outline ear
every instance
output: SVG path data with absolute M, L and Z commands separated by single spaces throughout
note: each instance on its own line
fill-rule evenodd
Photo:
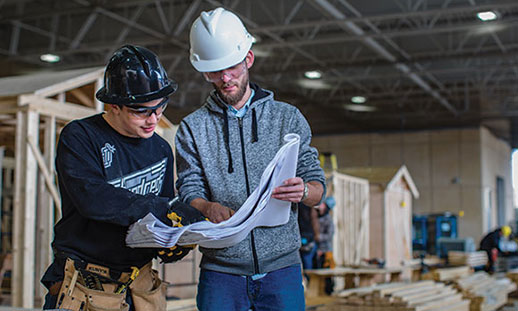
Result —
M 110 104 L 110 111 L 115 114 L 117 115 L 121 113 L 122 111 L 122 106 L 121 106 L 114 104 Z
M 249 50 L 245 58 L 247 66 L 247 69 L 250 69 L 252 66 L 254 62 L 255 57 L 253 51 L 251 50 Z

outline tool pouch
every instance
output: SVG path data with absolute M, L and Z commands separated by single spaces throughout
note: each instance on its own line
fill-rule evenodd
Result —
M 166 283 L 161 281 L 156 270 L 152 270 L 151 262 L 141 268 L 138 276 L 133 283 L 129 286 L 134 306 L 136 311 L 166 311 Z
M 61 309 L 65 309 L 73 311 L 96 311 L 100 310 L 107 311 L 127 311 L 129 307 L 125 300 L 126 293 L 118 294 L 112 292 L 102 291 L 87 288 L 78 282 L 78 271 L 75 269 L 73 260 L 68 258 L 65 265 L 64 279 L 58 295 L 58 300 L 56 308 Z

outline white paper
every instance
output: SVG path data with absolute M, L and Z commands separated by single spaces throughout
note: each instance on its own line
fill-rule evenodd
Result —
M 126 243 L 129 247 L 171 247 L 177 244 L 182 245 L 196 244 L 208 248 L 221 248 L 234 245 L 243 240 L 253 228 L 263 226 L 272 227 L 287 223 L 289 219 L 291 203 L 275 199 L 271 197 L 273 189 L 281 185 L 284 180 L 295 177 L 298 155 L 300 137 L 296 134 L 287 134 L 284 138 L 285 143 L 279 150 L 263 172 L 259 185 L 235 214 L 226 221 L 216 224 L 208 221 L 204 221 L 181 227 L 172 227 L 163 223 L 150 213 L 129 227 Z

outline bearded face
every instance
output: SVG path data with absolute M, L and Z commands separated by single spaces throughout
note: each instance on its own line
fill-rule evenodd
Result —
M 220 81 L 212 84 L 214 88 L 222 100 L 223 99 L 228 105 L 234 106 L 242 100 L 245 93 L 249 84 L 249 75 L 248 70 L 244 70 L 243 74 L 239 78 L 228 80 L 230 81 Z

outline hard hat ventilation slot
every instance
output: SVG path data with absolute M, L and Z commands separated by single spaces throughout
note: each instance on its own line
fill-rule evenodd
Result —
M 151 77 L 151 71 L 149 67 L 149 63 L 146 60 L 137 49 L 133 46 L 128 45 L 127 47 L 131 50 L 132 50 L 135 55 L 138 59 L 142 66 L 145 72 L 148 77 Z

